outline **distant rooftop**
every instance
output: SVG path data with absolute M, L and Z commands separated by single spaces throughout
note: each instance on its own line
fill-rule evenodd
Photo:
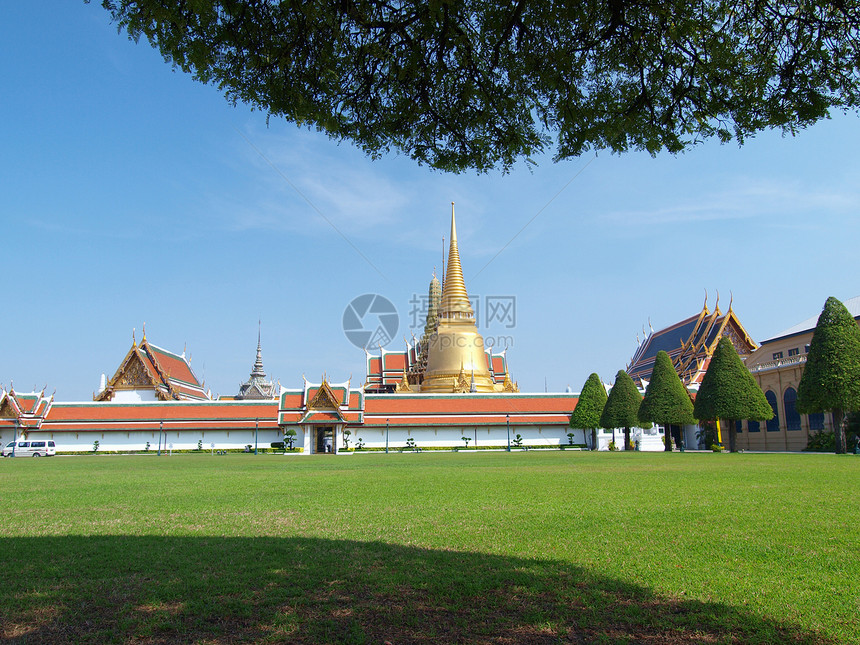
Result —
M 819 313 L 779 333 L 763 342 L 766 343 L 809 331 L 815 329 L 820 312 Z M 860 295 L 842 302 L 855 319 L 860 318 Z

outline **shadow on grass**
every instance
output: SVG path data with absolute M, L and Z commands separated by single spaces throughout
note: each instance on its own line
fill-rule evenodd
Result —
M 727 605 L 661 597 L 649 589 L 608 578 L 565 563 L 347 541 L 296 538 L 140 537 L 121 536 L 0 538 L 4 566 L 0 575 L 0 640 L 27 643 L 192 643 L 279 642 L 302 643 L 649 643 L 830 643 L 828 639 L 787 624 L 780 624 Z

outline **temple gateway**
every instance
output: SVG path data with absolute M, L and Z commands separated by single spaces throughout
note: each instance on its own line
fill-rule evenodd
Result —
M 443 284 L 435 276 L 430 284 L 430 300 L 423 336 L 400 351 L 379 350 L 379 356 L 366 352 L 367 374 L 364 383 L 332 382 L 325 376 L 318 382 L 303 381 L 300 388 L 288 389 L 265 379 L 259 332 L 256 359 L 250 377 L 235 396 L 213 399 L 184 356 L 151 344 L 144 333 L 139 344 L 135 340 L 111 380 L 104 379 L 92 402 L 61 402 L 44 394 L 0 390 L 0 441 L 54 439 L 59 451 L 92 451 L 96 441 L 102 451 L 120 451 L 265 448 L 289 435 L 303 454 L 333 454 L 361 445 L 362 449 L 437 448 L 463 446 L 467 436 L 473 446 L 507 447 L 511 442 L 534 447 L 550 447 L 568 443 L 568 421 L 578 399 L 573 393 L 521 393 L 509 374 L 506 352 L 495 354 L 486 347 L 477 327 L 463 276 L 452 205 L 450 245 Z M 574 440 L 583 443 L 581 430 Z

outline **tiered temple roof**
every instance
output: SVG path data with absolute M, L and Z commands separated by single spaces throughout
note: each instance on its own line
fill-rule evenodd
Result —
M 29 430 L 38 430 L 51 409 L 53 402 L 53 394 L 50 398 L 45 396 L 44 390 L 40 392 L 17 393 L 12 386 L 8 392 L 4 389 L 0 390 L 0 430 L 7 429 L 16 429 L 20 432 L 25 432 Z
M 321 383 L 312 383 L 303 378 L 304 384 L 301 390 L 283 389 L 280 396 L 280 407 L 278 415 L 278 423 L 282 426 L 304 424 L 332 424 L 345 423 L 355 425 L 362 424 L 364 420 L 365 394 L 361 389 L 351 389 L 349 380 L 343 383 L 330 384 L 324 375 Z
M 145 333 L 140 344 L 135 341 L 106 387 L 94 395 L 93 399 L 97 401 L 112 401 L 119 391 L 151 391 L 157 400 L 209 400 L 209 396 L 195 374 L 184 352 L 180 355 L 151 344 L 146 338 Z
M 662 350 L 668 353 L 683 383 L 689 387 L 696 387 L 701 383 L 719 339 L 724 336 L 729 338 L 742 358 L 752 353 L 757 347 L 736 316 L 730 302 L 729 309 L 725 314 L 720 311 L 718 299 L 713 312 L 708 309 L 706 297 L 702 310 L 696 314 L 656 332 L 652 330 L 640 344 L 626 370 L 636 383 L 644 387 L 650 379 L 657 353 Z

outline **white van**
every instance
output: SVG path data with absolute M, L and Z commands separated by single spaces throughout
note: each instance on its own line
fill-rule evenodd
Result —
M 54 456 L 56 452 L 55 440 L 34 440 L 30 441 L 24 440 L 20 440 L 17 442 L 10 442 L 2 449 L 2 457 L 21 456 L 19 457 L 30 456 L 36 457 L 45 456 Z

